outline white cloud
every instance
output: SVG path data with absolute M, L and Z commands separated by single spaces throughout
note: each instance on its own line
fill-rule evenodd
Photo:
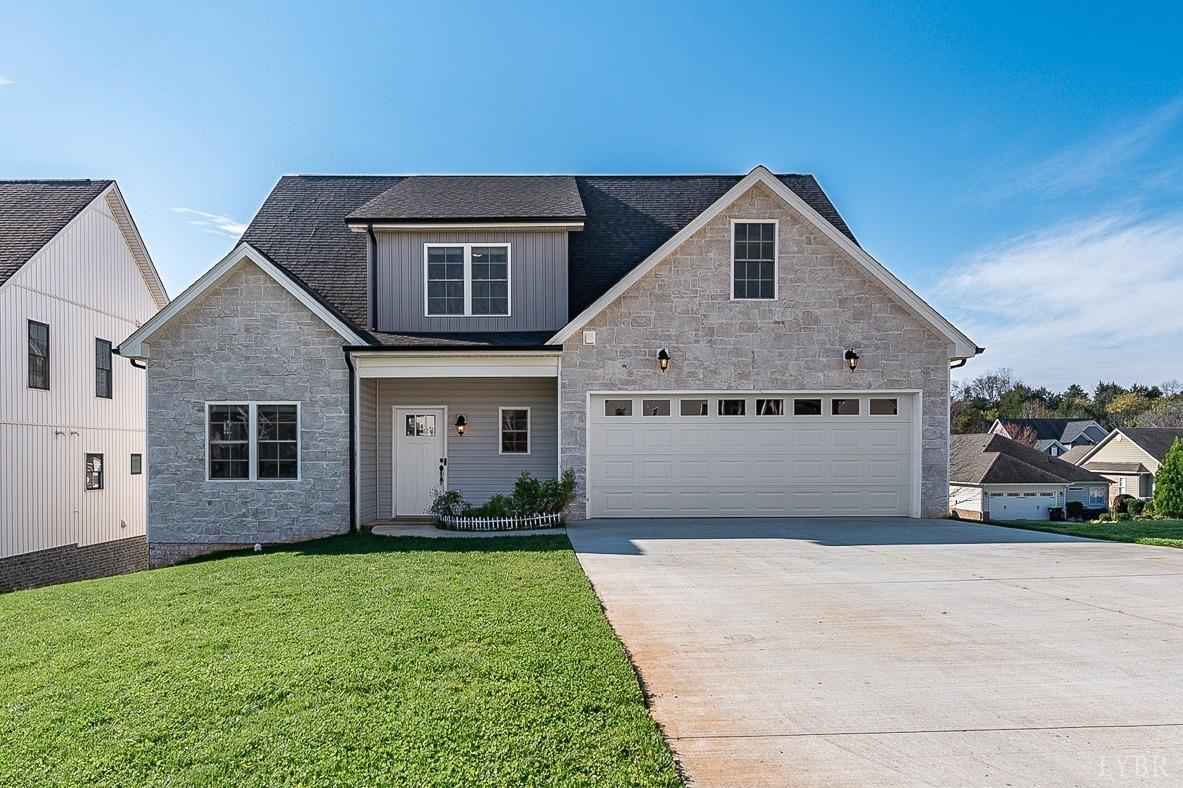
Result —
M 14 81 L 0 74 L 0 86 L 15 84 Z
M 217 235 L 238 238 L 246 231 L 247 225 L 226 216 L 184 207 L 176 207 L 172 211 L 183 214 L 199 217 L 189 220 L 188 224 L 196 226 L 209 233 Z
M 987 356 L 965 368 L 962 374 L 972 376 L 988 367 L 1012 366 L 1031 384 L 1061 387 L 1075 381 L 1087 386 L 1099 379 L 1149 383 L 1183 373 L 1183 229 L 1183 214 L 1163 216 L 1101 216 L 1089 220 L 1065 223 L 1040 232 L 1024 235 L 971 255 L 960 267 L 962 272 L 943 281 L 940 299 L 962 329 L 987 349 Z
M 1183 96 L 1179 96 L 1145 117 L 1076 143 L 1049 157 L 986 187 L 984 197 L 998 199 L 1021 193 L 1048 195 L 1062 195 L 1096 186 L 1109 177 L 1120 174 L 1127 179 L 1133 176 L 1148 183 L 1160 178 L 1163 163 L 1160 156 L 1154 155 L 1158 146 L 1183 118 Z

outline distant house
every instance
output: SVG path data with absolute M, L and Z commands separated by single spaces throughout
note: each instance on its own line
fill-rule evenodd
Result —
M 1111 481 L 1110 499 L 1122 493 L 1145 499 L 1153 496 L 1154 479 L 1167 453 L 1177 438 L 1183 438 L 1183 429 L 1159 428 L 1130 428 L 1122 430 L 1115 430 L 1077 459 L 1076 464 L 1105 477 Z
M 1068 502 L 1079 501 L 1087 510 L 1104 510 L 1108 503 L 1108 480 L 1102 476 L 995 433 L 951 435 L 950 452 L 950 510 L 963 518 L 978 520 L 1048 520 L 1050 507 L 1065 506 Z
M 113 349 L 168 302 L 166 293 L 116 183 L 109 180 L 0 181 L 0 394 L 0 591 L 147 568 L 144 372 L 113 353 Z
M 1002 435 L 1055 457 L 1060 456 L 1073 447 L 1094 445 L 1101 441 L 1109 432 L 1095 420 L 1064 418 L 1028 418 L 1024 419 L 997 419 L 988 432 Z

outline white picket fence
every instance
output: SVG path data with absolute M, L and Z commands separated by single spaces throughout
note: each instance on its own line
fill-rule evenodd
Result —
M 506 517 L 502 518 L 445 516 L 439 519 L 443 527 L 450 530 L 473 531 L 524 530 L 556 527 L 562 524 L 561 514 L 555 513 L 522 517 Z

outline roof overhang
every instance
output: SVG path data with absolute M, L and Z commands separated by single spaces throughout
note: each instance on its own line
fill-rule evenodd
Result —
M 517 230 L 536 231 L 540 230 L 567 231 L 578 231 L 583 229 L 585 223 L 580 219 L 563 220 L 507 220 L 496 220 L 435 221 L 427 220 L 367 220 L 363 221 L 351 220 L 346 225 L 354 232 L 366 232 L 370 230 L 403 231 L 482 231 L 493 230 L 510 231 Z
M 252 263 L 257 266 L 343 338 L 346 343 L 360 345 L 365 343 L 365 339 L 350 326 L 314 297 L 288 274 L 247 243 L 240 243 L 233 250 L 120 345 L 117 351 L 123 356 L 143 359 L 150 358 L 150 338 L 180 315 L 200 296 L 220 283 L 244 263 Z
M 528 377 L 558 378 L 560 365 L 561 349 L 453 351 L 425 351 L 383 350 L 370 347 L 350 348 L 345 350 L 353 355 L 353 365 L 358 378 L 453 378 Z
M 560 344 L 568 340 L 582 327 L 636 283 L 730 205 L 758 183 L 763 184 L 797 212 L 891 292 L 906 306 L 950 342 L 949 358 L 954 359 L 970 358 L 983 351 L 963 333 L 854 242 L 839 231 L 762 165 L 754 169 L 701 214 L 685 226 L 558 332 L 549 340 L 549 344 Z

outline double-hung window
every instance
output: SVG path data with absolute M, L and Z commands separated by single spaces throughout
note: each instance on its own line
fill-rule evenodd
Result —
M 773 220 L 760 221 L 735 221 L 732 226 L 733 242 L 732 299 L 775 299 L 777 295 L 776 280 L 777 222 Z
M 96 397 L 112 399 L 112 342 L 95 338 L 95 363 Z
M 508 244 L 425 244 L 425 316 L 510 316 L 510 250 Z
M 503 407 L 499 409 L 500 433 L 500 454 L 530 454 L 529 440 L 530 412 L 529 407 Z
M 212 480 L 278 480 L 299 478 L 300 420 L 299 404 L 293 403 L 245 402 L 241 403 L 207 403 L 207 479 Z
M 49 328 L 47 324 L 32 320 L 27 320 L 27 347 L 28 369 L 27 384 L 29 388 L 49 390 L 50 386 L 50 361 Z

